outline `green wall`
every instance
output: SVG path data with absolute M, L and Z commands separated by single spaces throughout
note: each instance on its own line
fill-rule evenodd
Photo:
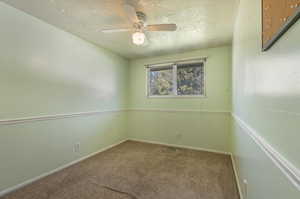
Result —
M 73 35 L 58 29 L 24 13 L 4 4 L 0 3 L 0 83 L 1 98 L 0 103 L 0 120 L 82 112 L 111 110 L 127 108 L 128 61 L 104 49 L 99 48 Z M 14 125 L 0 125 L 0 191 L 54 169 L 126 138 L 126 112 L 109 112 L 91 116 L 77 117 L 46 121 L 32 122 Z M 80 153 L 73 153 L 74 144 L 80 142 L 81 144 Z
M 178 54 L 135 60 L 130 61 L 129 78 L 129 97 L 129 107 L 131 110 L 129 114 L 128 133 L 130 138 L 180 145 L 216 150 L 225 152 L 229 151 L 229 134 L 230 124 L 231 98 L 231 46 L 223 46 L 225 47 L 214 48 L 189 52 Z M 203 98 L 146 98 L 146 75 L 145 64 L 157 63 L 176 60 L 194 58 L 199 58 L 201 57 L 208 57 L 206 65 L 206 89 L 207 97 Z
M 299 132 L 300 126 L 300 69 L 299 65 L 300 59 L 300 39 L 299 35 L 300 31 L 300 20 L 267 52 L 261 52 L 261 0 L 241 0 L 235 29 L 233 47 L 233 112 L 248 125 L 252 128 L 272 146 L 277 151 L 296 167 L 300 169 L 300 158 L 299 154 L 300 148 L 299 142 L 300 136 Z M 233 125 L 233 151 L 236 157 L 239 172 L 241 179 L 248 179 L 248 199 L 263 199 L 267 198 L 278 199 L 287 198 L 292 199 L 300 198 L 300 193 L 287 179 L 283 174 L 258 147 L 238 125 L 234 120 Z

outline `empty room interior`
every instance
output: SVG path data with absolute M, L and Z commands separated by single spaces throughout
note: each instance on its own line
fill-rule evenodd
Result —
M 300 19 L 300 0 L 89 0 L 0 0 L 0 199 L 300 199 Z

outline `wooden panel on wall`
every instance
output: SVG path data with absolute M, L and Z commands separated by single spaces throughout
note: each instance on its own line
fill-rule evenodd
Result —
M 262 36 L 263 50 L 267 50 L 277 41 L 300 16 L 300 0 L 262 0 Z
M 271 34 L 270 35 L 272 24 L 271 14 L 269 10 L 271 9 L 271 0 L 264 0 L 262 6 L 263 11 L 262 14 L 262 18 L 263 30 L 262 35 L 263 39 L 263 43 L 267 43 L 266 42 L 271 39 L 270 38 Z
M 292 16 L 297 10 L 297 9 L 300 5 L 300 0 L 285 0 L 286 2 L 286 16 L 289 17 L 287 16 Z

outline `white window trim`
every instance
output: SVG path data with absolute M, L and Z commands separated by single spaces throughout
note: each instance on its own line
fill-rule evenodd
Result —
M 149 64 L 145 65 L 146 67 L 146 97 L 154 99 L 167 98 L 207 98 L 206 87 L 206 65 L 207 57 L 203 57 L 205 58 L 191 59 L 181 60 L 177 61 L 169 62 L 154 64 Z M 203 94 L 201 95 L 177 95 L 177 79 L 174 77 L 177 77 L 177 64 L 183 62 L 188 62 L 186 63 L 193 62 L 199 62 L 203 63 L 203 76 L 204 74 L 203 80 L 204 84 L 203 89 Z M 173 69 L 173 82 L 174 86 L 173 89 L 174 95 L 151 95 L 149 94 L 150 90 L 150 82 L 149 84 L 150 78 L 150 68 L 161 67 L 165 65 L 172 65 Z M 175 94 L 176 91 L 176 96 Z

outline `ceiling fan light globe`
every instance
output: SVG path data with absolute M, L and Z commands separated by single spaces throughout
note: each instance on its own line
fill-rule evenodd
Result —
M 134 34 L 133 32 L 132 39 L 133 43 L 136 45 L 140 45 L 144 44 L 145 40 L 145 34 L 142 32 L 135 32 Z

